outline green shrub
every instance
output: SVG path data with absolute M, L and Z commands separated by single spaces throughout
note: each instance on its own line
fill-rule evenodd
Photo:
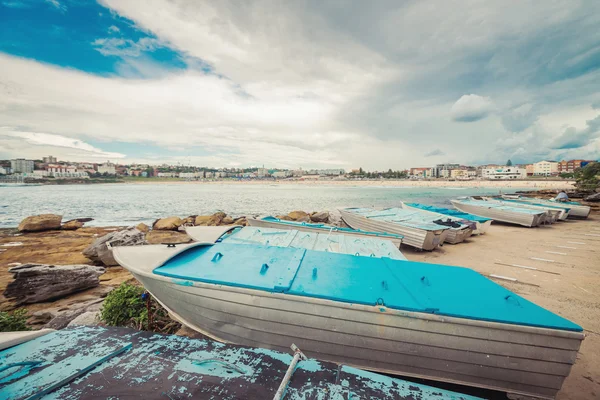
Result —
M 180 324 L 170 319 L 165 309 L 161 307 L 159 303 L 151 300 L 150 303 L 151 323 L 149 328 L 148 310 L 147 303 L 141 296 L 146 292 L 143 287 L 138 286 L 127 283 L 123 283 L 119 287 L 108 294 L 104 302 L 103 307 L 100 313 L 100 319 L 109 326 L 121 326 L 154 331 L 165 333 L 172 333 L 179 329 Z
M 27 316 L 27 309 L 19 309 L 12 312 L 0 312 L 0 332 L 23 331 L 27 331 L 31 329 L 26 325 Z

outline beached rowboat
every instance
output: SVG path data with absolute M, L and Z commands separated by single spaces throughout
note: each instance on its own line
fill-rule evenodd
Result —
M 466 213 L 455 209 L 451 209 L 416 203 L 404 203 L 406 206 L 434 213 L 440 214 L 443 216 L 447 216 L 451 218 L 455 218 L 466 224 L 474 224 L 473 235 L 480 235 L 485 234 L 491 225 L 493 220 L 489 218 L 486 218 L 471 214 Z
M 228 227 L 195 230 L 193 236 L 201 242 L 171 247 L 163 245 L 116 247 L 113 251 L 116 260 L 131 272 L 174 317 L 186 325 L 217 340 L 284 351 L 291 342 L 296 343 L 308 356 L 390 374 L 405 375 L 552 399 L 556 395 L 576 358 L 583 336 L 581 327 L 532 303 L 469 269 L 405 261 L 376 256 L 366 257 L 320 251 L 234 242 L 236 233 L 224 238 L 218 235 Z
M 326 233 L 332 235 L 343 235 L 351 237 L 372 238 L 391 240 L 398 248 L 402 242 L 402 235 L 392 234 L 393 233 L 371 232 L 347 228 L 337 227 L 320 223 L 313 223 L 290 221 L 283 220 L 273 217 L 265 217 L 260 219 L 248 218 L 247 219 L 249 226 L 274 228 L 279 229 L 290 229 L 302 232 L 309 232 Z
M 451 201 L 455 208 L 463 212 L 493 219 L 493 220 L 508 223 L 530 227 L 534 227 L 546 222 L 547 214 L 545 210 L 539 210 L 527 209 L 520 207 L 508 206 L 481 200 L 476 200 L 469 198 L 464 199 L 455 199 Z
M 586 218 L 589 216 L 591 209 L 589 206 L 582 205 L 581 203 L 573 201 L 560 202 L 556 201 L 543 199 L 539 198 L 532 198 L 516 196 L 512 196 L 511 199 L 515 199 L 524 202 L 534 203 L 547 206 L 561 207 L 565 207 L 569 209 L 569 218 Z
M 403 244 L 424 250 L 433 250 L 441 244 L 443 244 L 448 232 L 448 226 L 434 224 L 430 221 L 425 221 L 415 212 L 394 208 L 379 210 L 368 208 L 345 208 L 339 210 L 343 220 L 350 228 L 371 231 L 376 231 L 403 235 Z

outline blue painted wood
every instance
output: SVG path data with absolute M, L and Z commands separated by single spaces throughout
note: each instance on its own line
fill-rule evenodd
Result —
M 49 366 L 31 370 L 23 380 L 46 374 L 50 366 L 72 362 L 76 365 L 83 365 L 79 359 L 103 345 L 107 351 L 120 344 L 131 343 L 131 348 L 97 365 L 94 369 L 81 371 L 78 379 L 70 381 L 39 397 L 45 400 L 66 400 L 118 398 L 125 399 L 139 398 L 147 400 L 158 399 L 272 399 L 293 357 L 289 354 L 265 349 L 223 344 L 210 340 L 158 334 L 122 328 L 84 327 L 78 326 L 55 332 L 10 349 L 12 359 L 28 359 L 32 357 Z M 309 359 L 299 362 L 286 392 L 285 400 L 309 400 L 341 398 L 379 399 L 390 400 L 395 399 L 478 400 L 479 398 L 404 380 L 385 376 L 331 363 Z M 0 399 L 15 399 L 0 383 Z
M 575 331 L 582 331 L 581 327 L 515 294 L 471 269 L 465 268 L 372 257 L 365 257 L 308 250 L 304 251 L 278 247 L 221 242 L 209 247 L 197 247 L 189 249 L 154 270 L 156 274 L 180 279 L 286 293 L 290 295 L 313 297 L 349 303 L 372 305 L 382 304 L 393 309 L 423 312 L 462 318 Z M 217 252 L 224 256 L 217 262 L 210 261 Z
M 483 223 L 488 221 L 491 219 L 463 212 L 458 210 L 421 204 L 417 203 L 406 203 L 408 206 L 438 213 L 458 218 L 461 218 L 466 220 L 479 222 Z
M 33 400 L 38 399 L 73 380 L 85 374 L 97 366 L 131 348 L 131 343 L 124 341 L 114 340 L 108 343 L 93 343 L 55 362 L 55 357 L 68 353 L 68 347 L 69 340 L 61 340 L 57 342 L 57 336 L 55 332 L 0 352 L 0 369 L 5 368 L 9 370 L 13 367 L 21 364 L 36 363 L 25 371 L 21 370 L 4 378 L 0 384 L 0 399 L 23 400 Z M 55 349 L 56 353 L 48 357 L 40 354 L 40 350 L 47 347 Z

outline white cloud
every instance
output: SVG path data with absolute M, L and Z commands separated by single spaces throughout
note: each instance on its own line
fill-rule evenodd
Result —
M 456 121 L 467 122 L 472 122 L 480 120 L 488 116 L 494 109 L 494 105 L 492 101 L 489 97 L 484 97 L 474 94 L 464 95 L 454 103 L 451 110 L 453 119 Z
M 153 38 L 145 37 L 135 41 L 129 39 L 115 38 L 100 38 L 91 43 L 100 53 L 106 56 L 139 57 L 143 51 L 152 51 L 161 46 L 162 45 L 159 40 Z
M 63 148 L 78 150 L 82 154 L 88 157 L 97 158 L 109 158 L 116 159 L 125 158 L 124 154 L 112 152 L 106 152 L 78 139 L 52 134 L 36 132 L 31 132 L 14 130 L 6 127 L 0 128 L 0 140 L 4 137 L 20 139 L 31 145 L 37 146 Z
M 64 12 L 68 9 L 67 8 L 64 4 L 62 4 L 57 0 L 45 0 L 47 3 L 54 7 L 58 10 L 62 12 Z
M 116 33 L 120 32 L 120 30 L 117 26 L 113 25 L 111 25 L 108 29 L 108 33 Z

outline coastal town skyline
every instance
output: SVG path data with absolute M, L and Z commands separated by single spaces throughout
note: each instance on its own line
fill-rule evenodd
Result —
M 504 162 L 507 158 L 521 164 L 542 160 L 597 159 L 600 152 L 600 76 L 597 29 L 600 4 L 594 1 L 541 3 L 522 1 L 507 8 L 503 1 L 477 2 L 459 8 L 445 2 L 383 2 L 376 7 L 358 2 L 348 7 L 335 2 L 271 4 L 262 0 L 243 5 L 228 2 L 124 1 L 0 1 L 0 21 L 4 40 L 0 42 L 0 159 L 40 158 L 49 153 L 73 161 L 161 163 L 244 167 L 266 163 L 283 168 L 364 168 L 370 170 L 404 169 L 417 165 L 433 165 L 450 161 L 466 165 Z

